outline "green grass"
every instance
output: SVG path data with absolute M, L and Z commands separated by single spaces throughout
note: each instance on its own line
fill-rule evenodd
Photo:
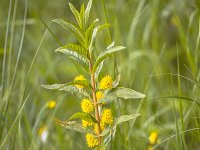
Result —
M 168 0 L 164 1 L 152 0 L 112 0 L 108 1 L 102 0 L 94 0 L 94 5 L 92 9 L 92 18 L 99 18 L 101 23 L 109 22 L 112 26 L 110 30 L 106 30 L 98 36 L 98 41 L 96 44 L 96 49 L 101 50 L 113 40 L 119 45 L 124 45 L 128 48 L 114 57 L 105 60 L 108 65 L 104 65 L 103 72 L 116 77 L 118 73 L 121 75 L 120 85 L 132 88 L 145 94 L 146 96 L 143 100 L 125 101 L 117 101 L 111 106 L 115 111 L 117 117 L 121 114 L 129 114 L 140 113 L 141 115 L 135 120 L 117 127 L 116 136 L 112 145 L 112 149 L 142 150 L 147 149 L 149 132 L 156 129 L 159 133 L 159 143 L 153 147 L 156 149 L 194 150 L 200 148 L 200 99 L 200 72 L 199 68 L 200 64 L 199 60 L 200 50 L 200 15 L 199 11 L 200 5 L 198 0 L 190 1 L 184 0 L 180 1 Z M 0 68 L 1 72 L 0 93 L 0 149 L 87 149 L 83 135 L 64 129 L 56 124 L 53 119 L 57 118 L 61 120 L 66 120 L 70 115 L 79 110 L 78 106 L 78 100 L 71 95 L 63 92 L 60 93 L 43 89 L 40 85 L 47 83 L 63 83 L 69 81 L 83 71 L 78 69 L 76 64 L 60 54 L 54 53 L 54 50 L 62 43 L 76 42 L 74 36 L 67 31 L 52 23 L 51 20 L 56 18 L 63 17 L 73 19 L 66 1 L 61 1 L 57 2 L 50 0 L 48 2 L 39 0 L 32 1 L 2 0 L 0 7 Z M 48 138 L 44 144 L 38 134 L 38 130 L 42 125 L 46 125 L 48 132 Z M 52 109 L 46 108 L 46 103 L 52 99 L 56 100 L 57 104 L 56 108 Z M 86 3 L 86 0 L 74 1 L 70 0 L 78 9 L 82 2 Z

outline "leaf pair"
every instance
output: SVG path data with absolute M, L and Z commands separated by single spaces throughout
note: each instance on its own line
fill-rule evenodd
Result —
M 79 118 L 83 120 L 86 120 L 93 121 L 95 124 L 96 120 L 96 119 L 88 114 L 82 112 L 78 112 L 73 115 L 65 122 L 55 119 L 56 123 L 66 128 L 67 129 L 79 132 L 82 133 L 91 132 L 93 132 L 83 127 L 82 126 L 81 124 L 76 121 L 71 121 L 71 120 Z M 117 127 L 120 124 L 131 120 L 134 119 L 140 115 L 141 114 L 136 114 L 132 115 L 123 115 L 115 119 L 115 120 L 112 126 L 111 126 L 105 130 L 104 130 L 100 136 L 104 136 L 109 133 L 112 129 Z

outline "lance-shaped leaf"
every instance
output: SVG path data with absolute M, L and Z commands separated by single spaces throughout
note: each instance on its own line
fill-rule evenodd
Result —
M 86 128 L 82 127 L 83 126 L 79 123 L 75 121 L 64 122 L 59 120 L 55 119 L 55 122 L 61 126 L 62 126 L 67 129 L 70 130 L 76 131 L 82 133 L 84 133 L 88 132 Z
M 60 52 L 65 54 L 70 55 L 77 57 L 81 57 L 78 55 L 80 55 L 86 59 L 87 59 L 88 53 L 86 49 L 82 46 L 77 44 L 67 44 L 67 45 L 60 47 L 55 50 L 55 52 Z M 84 60 L 84 62 L 88 62 L 86 61 Z
M 68 84 L 54 84 L 50 85 L 42 85 L 40 86 L 46 89 L 52 89 L 53 90 L 62 88 Z
M 73 34 L 74 32 L 74 34 L 79 42 L 84 46 L 85 46 L 84 34 L 80 28 L 75 24 L 70 21 L 65 19 L 59 18 L 60 19 L 56 19 L 52 20 L 52 21 L 57 23 L 64 27 L 65 28 L 69 29 Z
M 119 46 L 114 46 L 116 47 L 111 47 L 102 52 L 98 57 L 95 63 L 93 68 L 93 72 L 95 72 L 100 63 L 107 57 L 114 53 L 122 50 L 126 48 L 127 47 Z
M 90 114 L 82 112 L 78 112 L 74 114 L 66 121 L 70 121 L 75 119 L 79 119 L 92 122 L 97 123 L 97 120 Z
M 87 24 L 89 18 L 90 12 L 92 5 L 92 0 L 90 0 L 87 5 L 85 12 L 85 16 L 84 20 L 85 18 L 85 23 Z
M 82 27 L 82 24 L 79 12 L 77 10 L 70 2 L 69 5 L 70 9 L 74 15 L 76 19 L 78 24 L 79 24 L 80 27 Z
M 84 31 L 85 27 L 85 9 L 84 2 L 81 6 L 80 13 L 80 17 L 82 25 L 81 27 Z
M 106 101 L 106 103 L 110 102 L 114 100 L 117 100 L 117 98 L 128 99 L 140 99 L 145 97 L 145 95 L 139 92 L 137 92 L 131 89 L 122 87 L 116 87 L 118 88 L 114 88 L 107 92 L 107 93 L 104 98 L 100 100 L 100 103 L 105 103 Z
M 69 56 L 69 58 L 73 60 L 81 65 L 82 65 L 83 68 L 87 71 L 89 67 L 88 68 L 89 65 L 88 60 L 84 57 L 78 53 L 74 51 L 72 51 L 68 49 L 63 49 L 59 48 L 55 51 L 58 52 L 60 52 L 65 54 Z
M 94 44 L 96 37 L 97 33 L 103 29 L 110 27 L 111 25 L 106 23 L 106 24 L 101 25 L 94 28 L 90 42 L 89 49 L 89 54 L 92 55 L 93 47 L 94 49 Z
M 120 81 L 120 75 L 117 75 L 117 77 L 115 81 L 113 82 L 113 86 L 114 88 L 118 86 Z
M 87 29 L 85 34 L 85 38 L 88 44 L 89 43 L 90 43 L 91 38 L 93 29 L 94 29 L 95 25 L 99 20 L 100 19 L 95 19 L 90 25 Z
M 132 115 L 123 115 L 115 119 L 113 126 L 116 126 L 121 123 L 126 122 L 135 118 L 139 116 L 141 114 L 136 114 Z
M 103 67 L 104 61 L 102 61 L 100 65 L 98 67 L 95 73 L 95 79 L 98 80 L 99 75 Z
M 89 64 L 85 62 L 85 59 L 80 58 L 82 57 L 69 56 L 69 58 L 76 62 L 77 63 L 79 63 L 87 72 L 88 70 L 89 66 L 88 68 Z
M 87 80 L 76 80 L 63 84 L 58 84 L 44 85 L 40 85 L 44 88 L 48 89 L 57 90 L 55 89 L 61 90 L 65 89 L 66 86 L 73 85 L 77 85 L 75 84 L 81 85 L 85 87 L 87 87 L 89 84 Z
M 110 132 L 112 130 L 118 126 L 116 125 L 120 125 L 118 124 L 123 123 L 133 119 L 139 116 L 141 114 L 135 114 L 133 115 L 123 115 L 115 119 L 113 125 L 109 127 L 105 130 L 104 130 L 100 136 L 104 136 Z
M 79 89 L 73 85 L 67 85 L 69 86 L 65 86 L 61 88 L 59 88 L 59 91 L 64 91 L 68 92 L 72 94 L 74 94 L 80 98 L 89 97 L 89 94 L 84 90 L 86 89 Z

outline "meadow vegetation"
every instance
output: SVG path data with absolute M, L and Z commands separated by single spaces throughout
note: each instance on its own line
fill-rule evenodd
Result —
M 94 47 L 97 55 L 115 40 L 115 45 L 123 45 L 125 49 L 106 59 L 99 75 L 99 82 L 106 75 L 110 75 L 114 81 L 120 75 L 119 87 L 123 86 L 144 93 L 146 97 L 139 99 L 121 100 L 120 98 L 109 105 L 112 110 L 114 116 L 141 114 L 137 117 L 117 126 L 115 136 L 106 149 L 119 149 L 136 150 L 155 149 L 198 150 L 200 146 L 200 69 L 199 57 L 200 53 L 200 2 L 196 0 L 167 0 L 163 1 L 153 0 L 93 0 L 93 5 L 90 14 L 90 21 L 99 18 L 99 24 L 107 23 L 112 26 L 99 32 Z M 80 10 L 82 4 L 87 5 L 88 0 L 47 1 L 35 0 L 26 0 L 22 1 L 14 0 L 1 0 L 0 9 L 0 67 L 1 71 L 0 78 L 0 149 L 89 149 L 83 134 L 65 129 L 58 124 L 58 120 L 64 121 L 77 112 L 81 112 L 80 99 L 65 91 L 47 90 L 40 86 L 44 84 L 65 83 L 73 80 L 79 74 L 85 75 L 85 71 L 73 60 L 59 53 L 54 50 L 69 43 L 78 43 L 77 39 L 70 31 L 63 28 L 51 21 L 57 18 L 66 18 L 75 23 L 75 19 L 70 9 L 69 2 L 74 5 L 76 9 Z

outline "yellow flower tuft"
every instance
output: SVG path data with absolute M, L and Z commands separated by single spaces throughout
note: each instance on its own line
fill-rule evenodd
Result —
M 87 99 L 83 99 L 81 102 L 81 107 L 83 112 L 88 113 L 92 112 L 94 108 L 92 102 L 91 101 Z
M 94 124 L 93 122 L 89 122 L 89 121 L 82 120 L 82 126 L 85 128 L 91 126 L 95 125 Z
M 104 131 L 105 130 L 105 126 L 101 121 L 100 123 L 100 127 L 101 131 Z M 97 135 L 98 132 L 98 125 L 96 123 L 94 126 L 94 130 Z
M 88 147 L 92 148 L 98 145 L 98 142 L 97 138 L 95 138 L 92 134 L 88 133 L 86 135 L 86 139 L 88 146 Z
M 102 114 L 101 120 L 103 124 L 107 124 L 111 125 L 113 123 L 113 119 L 112 112 L 110 109 L 105 109 Z
M 113 85 L 113 81 L 111 76 L 108 75 L 103 78 L 102 79 L 100 82 L 99 87 L 99 89 L 105 90 L 106 89 L 111 89 Z
M 56 105 L 56 101 L 52 100 L 47 103 L 47 107 L 51 109 L 55 108 Z
M 75 76 L 74 81 L 86 81 L 87 79 L 82 75 L 80 75 L 76 77 Z M 80 88 L 84 88 L 84 86 L 83 85 L 75 84 L 76 87 L 82 89 Z
M 97 100 L 98 101 L 104 97 L 104 95 L 101 91 L 97 91 L 99 92 L 96 92 L 96 96 Z
M 158 135 L 159 134 L 155 131 L 151 132 L 151 133 L 149 137 L 149 143 L 152 144 L 152 145 L 157 143 Z

